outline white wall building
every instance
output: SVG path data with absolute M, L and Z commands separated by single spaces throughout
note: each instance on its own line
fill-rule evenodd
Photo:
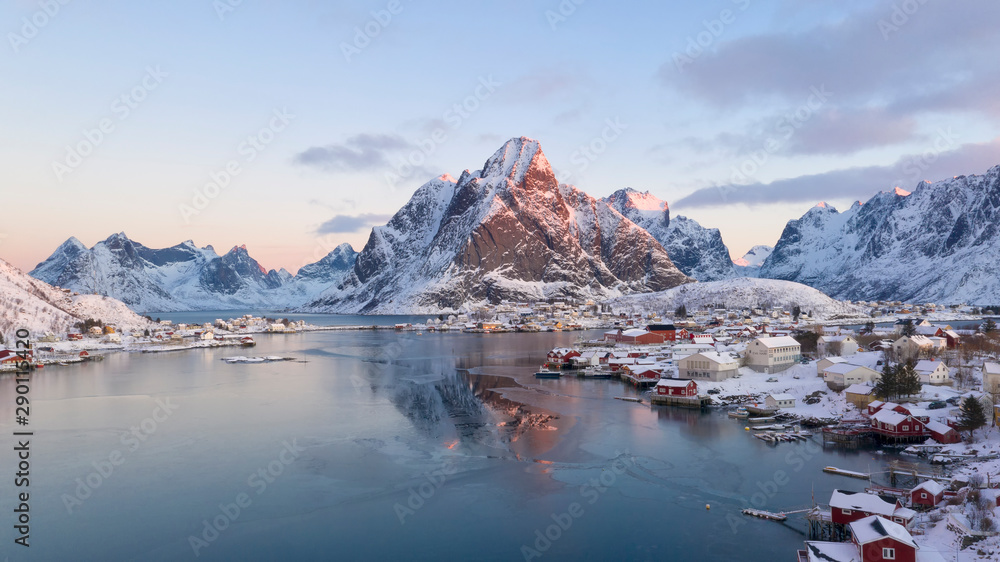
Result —
M 752 341 L 747 348 L 748 366 L 754 370 L 760 372 L 772 373 L 782 371 L 792 366 L 801 359 L 801 347 L 797 340 L 789 336 L 780 337 L 760 337 Z
M 728 353 L 710 352 L 706 351 L 687 356 L 678 361 L 678 378 L 682 379 L 705 380 L 718 382 L 738 375 L 738 360 Z

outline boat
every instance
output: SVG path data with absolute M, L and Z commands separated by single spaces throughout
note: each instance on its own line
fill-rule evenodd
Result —
M 599 378 L 603 379 L 607 378 L 611 378 L 612 375 L 610 371 L 603 369 L 595 367 L 588 367 L 578 372 L 578 377 L 591 378 Z
M 729 417 L 738 418 L 749 418 L 749 413 L 745 407 L 741 406 L 734 411 L 729 411 Z
M 244 336 L 246 337 L 241 338 L 241 346 L 246 347 L 253 347 L 255 346 L 255 342 L 253 338 L 249 336 Z
M 542 369 L 538 371 L 533 375 L 537 378 L 559 378 L 562 372 L 554 370 L 550 370 L 547 365 L 540 368 Z

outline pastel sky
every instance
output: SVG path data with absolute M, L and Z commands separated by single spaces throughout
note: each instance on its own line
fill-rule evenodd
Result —
M 436 175 L 477 168 L 508 138 L 524 135 L 538 139 L 561 180 L 601 197 L 625 186 L 650 191 L 704 226 L 718 228 L 736 258 L 755 244 L 774 244 L 786 222 L 822 200 L 841 208 L 898 185 L 909 190 L 920 181 L 983 172 L 1000 162 L 1000 32 L 996 31 L 1000 4 L 991 1 L 717 0 L 698 2 L 606 2 L 574 0 L 479 2 L 213 0 L 158 2 L 63 0 L 9 0 L 1 4 L 0 187 L 7 208 L 0 229 L 0 256 L 28 271 L 71 235 L 89 246 L 118 231 L 152 248 L 190 240 L 222 251 L 243 243 L 265 267 L 295 270 L 345 241 L 362 248 L 372 225 L 384 223 L 422 183 Z

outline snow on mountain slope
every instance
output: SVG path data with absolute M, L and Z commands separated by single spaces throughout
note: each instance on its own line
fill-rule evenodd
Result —
M 352 270 L 356 261 L 358 254 L 350 244 L 345 243 L 338 246 L 319 261 L 301 267 L 293 277 L 289 275 L 284 282 L 283 290 L 286 294 L 288 302 L 293 305 L 299 305 L 313 301 L 327 289 L 341 280 L 347 272 Z
M 877 194 L 864 204 L 856 203 L 843 214 L 826 205 L 814 207 L 800 219 L 789 221 L 771 256 L 762 265 L 760 277 L 791 280 L 810 285 L 837 297 L 855 300 L 892 300 L 945 303 L 995 303 L 1000 292 L 1000 165 L 981 176 L 961 176 L 934 183 L 922 182 L 911 193 L 901 189 Z
M 764 305 L 769 308 L 782 307 L 789 312 L 797 304 L 804 313 L 811 313 L 813 318 L 820 320 L 837 316 L 864 316 L 868 309 L 830 298 L 816 289 L 797 283 L 770 279 L 736 278 L 725 280 L 684 285 L 660 292 L 619 297 L 609 301 L 615 312 L 639 312 L 658 311 L 669 317 L 677 307 L 683 305 L 691 312 L 700 309 L 722 307 L 730 309 L 750 309 Z
M 643 228 L 662 244 L 674 264 L 687 275 L 701 281 L 709 281 L 731 278 L 736 275 L 729 253 L 718 229 L 706 229 L 695 221 L 682 216 L 671 218 L 668 204 L 648 192 L 639 192 L 631 188 L 624 188 L 603 199 L 606 203 Z
M 326 291 L 305 310 L 329 312 L 430 312 L 446 309 L 455 310 L 479 303 L 564 297 L 590 298 L 662 289 L 691 281 L 673 265 L 664 248 L 648 233 L 608 205 L 571 186 L 559 184 L 537 141 L 522 137 L 509 140 L 476 172 L 465 171 L 457 180 L 447 174 L 422 185 L 385 226 L 375 227 L 351 271 L 338 286 Z
M 89 250 L 73 237 L 64 243 L 48 258 L 32 271 L 30 275 L 49 283 L 83 293 L 99 294 L 113 297 L 140 311 L 168 311 L 210 309 L 232 309 L 252 307 L 279 308 L 301 304 L 315 297 L 349 267 L 336 260 L 352 260 L 353 249 L 339 248 L 319 262 L 303 268 L 307 274 L 299 283 L 290 283 L 293 278 L 287 271 L 266 270 L 250 256 L 245 246 L 234 247 L 220 257 L 210 245 L 200 249 L 190 240 L 166 249 L 151 249 L 131 240 L 123 233 L 117 233 L 96 244 Z
M 12 341 L 17 330 L 23 328 L 28 329 L 35 340 L 47 332 L 61 335 L 71 331 L 75 323 L 91 318 L 129 330 L 141 330 L 152 326 L 149 321 L 133 312 L 123 303 L 107 297 L 92 295 L 72 296 L 44 282 L 29 276 L 5 261 L 0 260 L 0 332 L 8 342 Z
M 764 261 L 770 256 L 774 249 L 773 247 L 765 245 L 756 245 L 749 250 L 743 257 L 733 261 L 735 271 L 741 276 L 748 277 L 758 277 L 760 269 Z

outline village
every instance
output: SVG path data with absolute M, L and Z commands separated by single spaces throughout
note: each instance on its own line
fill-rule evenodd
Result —
M 993 312 L 966 307 L 911 306 L 900 303 L 872 303 L 869 317 L 834 320 L 792 308 L 765 307 L 630 314 L 614 313 L 607 304 L 560 302 L 503 304 L 411 323 L 376 326 L 314 326 L 304 322 L 247 315 L 194 325 L 161 320 L 140 331 L 120 331 L 114 326 L 91 320 L 66 335 L 45 334 L 36 341 L 31 361 L 38 366 L 100 360 L 102 351 L 152 352 L 222 346 L 253 347 L 255 334 L 292 335 L 316 330 L 375 329 L 417 333 L 454 332 L 481 334 L 599 330 L 599 337 L 581 338 L 572 346 L 553 348 L 536 374 L 539 379 L 569 377 L 618 379 L 639 395 L 616 397 L 657 407 L 722 408 L 764 447 L 803 441 L 827 447 L 886 449 L 913 456 L 914 464 L 892 464 L 890 482 L 876 483 L 871 475 L 827 467 L 832 476 L 868 480 L 863 490 L 839 489 L 825 502 L 785 513 L 748 507 L 743 514 L 781 522 L 799 512 L 808 526 L 808 538 L 797 560 L 942 560 L 937 551 L 970 548 L 988 558 L 1000 554 L 1000 525 L 996 524 L 1000 475 L 1000 404 L 1000 347 L 994 319 L 972 315 Z M 0 369 L 14 369 L 18 354 L 0 350 Z M 263 362 L 288 358 L 238 356 L 230 362 Z M 971 428 L 968 408 L 978 403 L 982 422 Z M 948 317 L 963 325 L 953 328 Z
M 550 351 L 539 377 L 574 376 L 620 379 L 624 384 L 647 390 L 650 407 L 725 408 L 754 437 L 772 445 L 815 438 L 824 447 L 890 449 L 935 465 L 935 470 L 918 469 L 918 463 L 890 466 L 891 485 L 876 484 L 870 475 L 827 467 L 830 474 L 869 480 L 864 491 L 836 490 L 827 503 L 792 512 L 770 512 L 750 507 L 743 511 L 747 515 L 784 522 L 791 513 L 801 513 L 807 522 L 809 539 L 798 553 L 799 561 L 944 560 L 937 552 L 972 548 L 990 560 L 1000 555 L 1000 525 L 996 524 L 1000 494 L 1000 404 L 1000 367 L 995 320 L 987 319 L 975 329 L 959 329 L 911 317 L 880 328 L 870 322 L 862 327 L 816 326 L 806 330 L 794 325 L 727 322 L 708 327 L 689 327 L 689 323 L 628 323 L 632 327 L 607 330 L 601 338 Z

